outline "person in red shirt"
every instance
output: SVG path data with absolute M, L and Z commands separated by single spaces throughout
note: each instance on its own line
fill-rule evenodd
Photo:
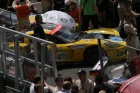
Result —
M 78 9 L 76 5 L 76 1 L 74 0 L 70 0 L 70 8 L 68 14 L 74 19 L 76 23 L 79 23 L 79 14 Z
M 28 0 L 14 0 L 13 4 L 12 2 L 12 7 L 15 9 L 18 21 L 18 30 L 21 31 L 25 29 L 30 28 L 30 22 L 29 18 L 30 12 L 31 2 Z
M 138 47 L 136 51 L 136 54 L 133 58 L 133 65 L 135 69 L 136 74 L 140 74 L 140 47 Z

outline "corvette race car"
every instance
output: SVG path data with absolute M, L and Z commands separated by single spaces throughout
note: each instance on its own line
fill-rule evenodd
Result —
M 104 55 L 108 56 L 110 61 L 112 61 L 121 60 L 126 58 L 126 42 L 122 41 L 119 36 L 119 32 L 114 29 L 107 28 L 103 28 L 92 30 L 87 31 L 85 32 L 79 31 L 75 31 L 67 27 L 61 25 L 49 24 L 44 24 L 44 26 L 41 26 L 44 28 L 46 36 L 46 39 L 55 43 L 56 45 L 56 58 L 57 62 L 83 62 L 87 64 L 91 64 L 95 63 L 99 60 L 98 45 L 98 39 L 101 39 L 101 44 L 103 52 L 103 56 Z M 22 47 L 20 51 L 22 51 L 21 54 L 25 52 L 25 47 L 28 43 L 32 43 L 31 42 L 28 38 L 24 38 L 23 36 L 24 40 L 20 45 Z M 32 31 L 27 31 L 26 34 L 34 36 L 34 32 Z M 14 44 L 13 43 L 9 43 L 10 48 L 12 49 Z M 120 39 L 113 39 L 115 38 L 119 38 Z M 48 47 L 48 51 L 50 51 L 49 49 Z

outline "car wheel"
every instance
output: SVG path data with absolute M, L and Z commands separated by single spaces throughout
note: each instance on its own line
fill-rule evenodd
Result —
M 89 47 L 85 50 L 84 55 L 84 64 L 93 65 L 94 65 L 98 62 L 99 58 L 99 55 L 98 46 L 92 46 L 90 47 Z M 103 52 L 102 52 L 104 56 L 105 54 L 105 53 L 103 49 L 102 48 Z

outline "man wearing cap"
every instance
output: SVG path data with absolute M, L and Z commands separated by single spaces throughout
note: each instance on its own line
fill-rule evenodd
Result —
M 79 78 L 79 79 L 76 80 L 75 83 L 79 88 L 78 93 L 93 93 L 94 83 L 93 84 L 92 80 L 88 79 L 86 76 L 86 71 L 84 70 L 79 70 L 79 72 L 77 74 Z
M 57 92 L 62 90 L 63 84 L 63 78 L 59 76 L 55 78 L 56 87 L 50 86 L 49 87 L 52 92 L 53 93 L 57 93 Z

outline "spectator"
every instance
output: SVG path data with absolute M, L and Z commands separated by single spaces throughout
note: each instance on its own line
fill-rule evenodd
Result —
M 45 34 L 43 29 L 41 25 L 43 23 L 42 20 L 42 16 L 40 15 L 36 15 L 35 18 L 36 24 L 34 26 L 34 36 L 42 39 L 45 39 Z
M 89 22 L 91 21 L 94 27 L 94 29 L 98 29 L 99 27 L 98 20 L 98 16 L 99 14 L 98 9 L 96 5 L 96 0 L 86 0 L 88 1 L 84 0 L 79 0 L 79 6 L 80 4 L 79 9 L 79 15 L 81 15 L 81 11 L 83 6 L 84 6 L 83 12 L 82 23 L 82 31 L 84 31 L 88 30 L 89 26 Z M 86 2 L 86 4 L 84 3 Z M 84 5 L 85 4 L 85 7 Z
M 12 7 L 15 9 L 17 15 L 18 23 L 18 30 L 20 31 L 24 29 L 30 28 L 30 24 L 29 17 L 30 12 L 31 2 L 28 0 L 16 0 L 12 3 Z
M 66 77 L 65 76 L 64 81 L 68 81 L 72 84 L 70 85 L 73 85 L 75 81 L 73 81 L 75 80 L 70 77 Z
M 79 72 L 77 74 L 79 78 L 79 80 L 78 78 L 75 82 L 75 85 L 77 85 L 79 89 L 78 92 L 81 93 L 92 93 L 93 92 L 94 84 L 92 81 L 93 80 L 91 80 L 86 77 L 86 73 L 85 70 L 79 70 Z
M 114 93 L 117 93 L 118 89 L 123 85 L 119 83 L 117 83 L 113 85 L 113 89 Z
M 36 93 L 35 86 L 37 84 L 41 85 L 39 84 L 41 84 L 41 77 L 37 75 L 37 76 L 34 77 L 33 82 L 30 87 L 30 93 Z M 45 78 L 44 83 L 44 91 L 45 93 L 48 92 L 49 88 L 48 86 L 50 86 L 46 83 L 45 79 L 46 80 Z M 40 86 L 40 87 L 41 87 L 42 86 Z
M 30 8 L 31 13 L 37 13 L 38 11 L 36 7 L 32 4 Z M 30 2 L 32 1 L 30 0 L 29 0 Z
M 70 0 L 70 4 L 69 15 L 74 19 L 76 23 L 79 23 L 79 13 L 78 9 L 76 5 L 76 1 L 74 0 Z
M 68 14 L 70 7 L 70 1 L 72 0 L 64 0 L 65 2 L 64 1 L 65 5 L 65 9 Z M 78 0 L 74 0 L 76 3 L 76 7 L 78 7 Z
M 72 0 L 65 0 L 65 2 L 64 2 L 66 6 L 69 6 L 70 5 L 70 1 Z M 78 6 L 78 0 L 75 0 L 75 1 L 77 5 L 75 6 Z
M 53 0 L 41 0 L 42 10 L 43 14 L 44 13 L 48 11 L 52 10 Z
M 42 20 L 42 16 L 40 15 L 36 15 L 35 18 L 36 23 L 33 28 L 34 28 L 34 36 L 45 40 L 45 34 L 43 29 L 41 25 L 43 23 Z M 40 62 L 41 60 L 41 46 L 39 42 L 37 43 L 37 47 L 38 53 L 37 51 L 38 54 L 38 58 Z M 46 51 L 47 51 L 47 50 L 46 49 Z
M 7 8 L 10 2 L 9 0 L 0 0 L 0 8 L 4 9 L 8 9 Z
M 27 57 L 33 59 L 34 59 L 34 53 L 33 48 L 33 44 L 30 43 L 26 45 L 28 46 L 25 47 L 25 57 Z
M 126 12 L 131 12 L 131 0 L 114 0 L 114 3 L 118 1 L 118 6 L 117 7 L 119 18 L 120 19 L 119 26 L 123 26 L 124 20 L 124 16 Z
M 100 93 L 106 93 L 106 91 L 102 90 L 100 91 L 98 92 Z
M 133 65 L 136 73 L 134 74 L 140 74 L 140 47 L 138 47 L 136 51 L 136 54 L 133 59 Z
M 59 76 L 55 78 L 56 87 L 50 86 L 50 88 L 52 92 L 53 93 L 55 93 L 62 90 L 63 84 L 63 78 Z
M 78 93 L 78 86 L 77 85 L 73 85 L 71 89 L 71 93 Z
M 101 23 L 101 25 L 104 25 L 106 20 L 106 10 L 105 12 L 106 8 L 106 1 L 104 0 L 97 0 L 97 6 L 99 10 L 99 15 Z
M 113 90 L 108 86 L 110 85 L 105 84 L 103 81 L 103 79 L 101 75 L 96 75 L 95 77 L 95 81 L 96 85 L 95 85 L 93 93 L 100 93 L 98 92 L 103 93 L 113 93 Z
M 135 1 L 132 7 L 132 9 L 135 13 L 134 17 L 135 15 L 136 17 L 136 27 L 138 31 L 137 30 L 138 34 L 139 38 L 140 38 L 140 0 L 136 0 L 136 3 Z M 139 39 L 139 40 L 140 40 L 140 39 Z
M 111 15 L 107 17 L 106 21 L 107 19 L 107 22 L 110 18 L 111 17 L 113 16 L 113 20 L 111 18 L 111 20 L 115 22 L 114 26 L 116 26 L 114 27 L 118 26 L 119 22 L 119 18 L 117 9 L 118 3 L 119 2 L 113 2 L 117 0 L 110 0 L 110 8 L 109 6 Z M 107 11 L 106 14 L 107 16 Z
M 13 7 L 8 7 L 8 11 L 10 11 L 15 12 L 15 8 L 14 10 Z M 12 6 L 12 4 L 14 0 L 9 0 L 9 6 Z
M 128 62 L 132 61 L 132 60 L 134 56 L 135 54 L 136 56 L 136 51 L 134 49 L 130 48 L 129 47 L 137 48 L 135 47 L 137 47 L 136 44 L 137 30 L 130 21 L 132 20 L 132 16 L 131 16 L 130 12 L 127 12 L 124 16 L 124 29 L 127 35 L 126 42 L 127 46 L 129 46 L 128 48 L 128 55 L 127 60 Z
M 35 84 L 34 87 L 35 92 L 38 93 L 42 93 L 42 89 L 41 91 L 42 87 L 41 84 Z
M 71 87 L 71 83 L 69 81 L 65 81 L 63 84 L 63 89 L 61 91 L 55 92 L 58 93 L 72 93 L 70 91 Z
M 64 4 L 65 6 L 64 1 L 65 0 L 54 0 L 54 5 L 53 9 L 56 10 L 60 11 L 63 7 L 64 9 Z

